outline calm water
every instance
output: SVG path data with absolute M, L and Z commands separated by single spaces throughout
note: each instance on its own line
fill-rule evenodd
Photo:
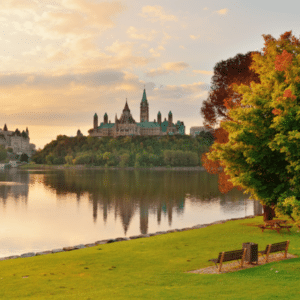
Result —
M 23 171 L 15 169 L 6 171 L 0 171 L 0 257 L 28 252 L 34 252 L 93 242 L 103 239 L 121 237 L 192 226 L 235 217 L 241 217 L 261 213 L 261 206 L 238 190 L 233 190 L 225 196 L 218 191 L 218 178 L 203 171 L 197 172 L 169 171 L 79 170 Z

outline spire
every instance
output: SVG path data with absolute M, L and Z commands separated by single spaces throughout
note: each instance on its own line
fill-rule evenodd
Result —
M 170 110 L 169 115 L 169 116 L 173 114 L 172 113 Z
M 117 118 L 117 114 L 116 112 L 115 118 L 115 122 L 116 124 L 118 119 Z
M 161 115 L 160 111 L 159 110 L 158 115 Z
M 5 123 L 3 131 L 8 131 L 7 126 Z
M 147 100 L 145 88 L 144 88 L 142 100 L 142 103 L 145 103 L 143 102 L 147 103 Z
M 126 99 L 126 103 L 124 108 L 123 111 L 130 111 L 129 106 L 128 108 L 127 97 Z

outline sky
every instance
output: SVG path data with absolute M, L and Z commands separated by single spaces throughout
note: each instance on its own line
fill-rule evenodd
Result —
M 136 1 L 132 0 L 114 1 L 90 0 L 6 0 L 0 2 L 0 104 L 0 128 L 7 124 L 8 130 L 24 130 L 28 127 L 31 142 L 41 149 L 58 135 L 75 136 L 79 128 L 85 136 L 93 125 L 93 117 L 96 112 L 101 123 L 105 112 L 113 123 L 116 115 L 120 117 L 127 97 L 128 104 L 134 119 L 140 121 L 140 103 L 145 86 L 149 105 L 149 121 L 157 120 L 157 114 L 160 110 L 163 120 L 172 111 L 173 121 L 182 120 L 186 127 L 186 134 L 190 133 L 190 127 L 203 125 L 203 118 L 200 113 L 202 104 L 207 98 L 214 66 L 222 60 L 226 60 L 238 54 L 262 49 L 264 45 L 263 34 L 270 34 L 277 39 L 284 32 L 292 30 L 293 35 L 299 38 L 300 30 L 299 12 L 300 8 L 300 1 L 214 0 L 160 0 Z

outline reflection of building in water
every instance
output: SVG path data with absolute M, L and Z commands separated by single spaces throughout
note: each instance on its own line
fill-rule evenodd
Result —
M 175 214 L 180 215 L 184 213 L 186 194 L 190 195 L 188 202 L 208 203 L 214 199 L 219 199 L 221 206 L 221 210 L 227 210 L 228 204 L 232 203 L 231 213 L 235 213 L 236 207 L 240 200 L 248 197 L 238 190 L 233 190 L 226 195 L 222 194 L 218 191 L 218 177 L 204 172 L 164 172 L 150 171 L 94 170 L 89 170 L 77 172 L 65 170 L 67 171 L 56 172 L 50 176 L 45 175 L 44 180 L 45 184 L 55 189 L 57 194 L 63 194 L 72 193 L 77 195 L 77 201 L 80 201 L 80 194 L 87 192 L 93 211 L 93 216 L 94 222 L 96 222 L 100 211 L 105 222 L 109 214 L 114 214 L 116 218 L 120 218 L 126 236 L 135 213 L 139 215 L 140 227 L 141 233 L 147 233 L 149 225 L 149 218 L 153 215 L 157 215 L 157 223 L 160 224 L 163 214 L 171 226 Z
M 11 169 L 7 170 L 6 170 L 0 173 L 0 181 L 5 182 L 5 184 L 0 184 L 0 200 L 3 204 L 5 206 L 8 198 L 12 198 L 17 202 L 21 200 L 23 201 L 24 199 L 25 204 L 26 204 L 28 200 L 29 182 L 29 173 L 21 172 L 14 168 Z

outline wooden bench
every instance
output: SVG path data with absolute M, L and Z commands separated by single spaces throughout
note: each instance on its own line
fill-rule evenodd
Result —
M 211 261 L 215 263 L 216 267 L 218 267 L 217 265 L 219 262 L 219 266 L 218 271 L 221 272 L 221 270 L 223 262 L 237 260 L 241 259 L 241 267 L 243 267 L 246 251 L 247 250 L 245 247 L 244 249 L 231 251 L 224 252 L 220 252 L 218 258 L 214 259 L 210 259 L 209 261 Z
M 290 241 L 286 241 L 284 242 L 276 243 L 267 245 L 265 250 L 261 251 L 258 251 L 259 254 L 266 255 L 266 262 L 268 262 L 268 258 L 270 253 L 279 252 L 284 252 L 284 258 L 288 257 L 287 256 L 288 249 Z

